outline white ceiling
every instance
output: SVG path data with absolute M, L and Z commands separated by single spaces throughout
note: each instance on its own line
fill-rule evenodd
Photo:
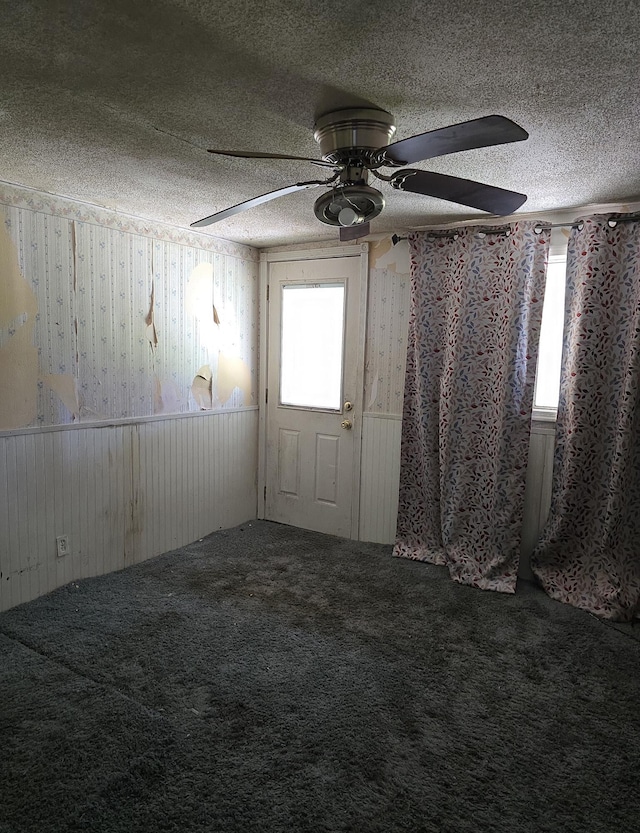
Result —
M 472 0 L 389 0 L 58 0 L 0 0 L 0 179 L 182 227 L 233 204 L 301 180 L 318 178 L 321 169 L 303 163 L 215 158 L 205 152 L 208 147 L 249 149 L 319 157 L 312 133 L 315 116 L 334 108 L 369 103 L 394 113 L 399 138 L 496 112 L 515 120 L 531 134 L 526 142 L 461 153 L 423 163 L 419 167 L 482 181 L 529 194 L 522 213 L 640 199 L 640 59 L 640 16 L 637 0 L 476 2 Z M 259 246 L 337 238 L 337 230 L 319 223 L 311 210 L 317 189 L 282 198 L 209 227 L 212 235 Z M 372 225 L 374 233 L 481 216 L 478 212 L 442 201 L 384 189 L 388 205 Z

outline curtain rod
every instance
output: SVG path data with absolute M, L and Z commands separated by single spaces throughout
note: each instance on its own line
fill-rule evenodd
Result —
M 574 228 L 581 229 L 584 224 L 584 220 L 578 219 L 572 222 L 558 223 L 548 223 L 541 221 L 534 226 L 534 233 L 540 233 L 544 230 L 569 227 Z M 613 228 L 619 223 L 631 222 L 640 220 L 640 211 L 629 215 L 622 215 L 612 214 L 608 220 L 609 225 Z M 439 237 L 451 237 L 459 232 L 460 227 L 443 230 L 433 230 L 423 229 L 428 234 L 432 234 Z M 506 233 L 505 229 L 499 229 L 483 228 L 481 225 L 477 226 L 479 234 L 495 234 Z M 399 242 L 408 239 L 408 236 L 400 236 L 394 233 L 391 238 L 394 247 Z

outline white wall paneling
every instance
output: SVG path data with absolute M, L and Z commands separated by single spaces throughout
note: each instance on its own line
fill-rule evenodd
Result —
M 524 509 L 519 576 L 524 579 L 533 580 L 533 575 L 530 565 L 530 557 L 548 517 L 551 499 L 555 435 L 555 422 L 533 422 L 531 435 Z
M 4 295 L 16 306 L 0 331 L 0 350 L 11 349 L 12 341 L 25 330 L 39 357 L 22 392 L 32 403 L 31 415 L 20 416 L 20 396 L 8 383 L 0 395 L 15 408 L 0 434 L 0 609 L 8 608 L 74 580 L 118 569 L 257 516 L 256 476 L 264 486 L 263 459 L 258 466 L 258 360 L 266 362 L 266 329 L 263 325 L 258 350 L 258 303 L 265 309 L 267 265 L 270 260 L 318 257 L 318 251 L 261 255 L 262 286 L 258 295 L 258 251 L 203 235 L 160 226 L 0 183 Z M 361 513 L 355 533 L 363 540 L 392 543 L 395 536 L 399 474 L 402 397 L 409 297 L 409 255 L 406 240 L 394 248 L 388 236 L 371 243 L 369 257 L 360 474 L 353 486 Z M 549 509 L 553 455 L 553 425 L 533 424 L 522 541 L 522 577 L 530 577 L 528 558 Z M 202 368 L 209 368 L 209 404 L 196 397 L 192 386 Z M 69 535 L 70 555 L 56 558 L 56 535 Z M 353 253 L 353 248 L 326 253 L 326 257 Z
M 387 415 L 366 413 L 363 419 L 361 466 L 360 511 L 360 523 L 359 536 L 360 540 L 383 543 L 393 543 L 395 538 L 398 502 L 398 495 L 400 464 L 401 418 L 396 415 Z
M 63 429 L 15 432 L 0 436 L 0 607 L 6 609 L 75 580 L 116 570 L 196 540 L 217 529 L 230 527 L 256 517 L 257 407 L 239 410 L 127 422 L 105 426 L 70 426 Z M 56 552 L 56 536 L 69 535 L 70 554 L 58 559 Z

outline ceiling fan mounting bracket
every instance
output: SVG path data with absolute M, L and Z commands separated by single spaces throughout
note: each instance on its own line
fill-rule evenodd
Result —
M 368 180 L 369 172 L 367 168 L 361 165 L 355 164 L 347 164 L 339 170 L 335 178 L 339 176 L 340 185 L 368 185 Z
M 329 112 L 317 119 L 314 129 L 314 138 L 319 145 L 323 160 L 339 165 L 370 166 L 380 164 L 377 160 L 380 148 L 388 145 L 395 134 L 396 130 L 394 117 L 386 111 L 375 108 L 350 108 Z

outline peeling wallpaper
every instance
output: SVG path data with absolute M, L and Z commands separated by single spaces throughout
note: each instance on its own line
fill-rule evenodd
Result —
M 92 420 L 135 417 L 247 406 L 257 402 L 257 252 L 222 241 L 208 249 L 171 240 L 161 229 L 161 238 L 149 236 L 146 229 L 124 230 L 114 221 L 105 226 L 75 218 L 67 200 L 57 204 L 48 196 L 44 207 L 36 200 L 36 209 L 4 204 L 0 238 L 0 430 Z
M 0 430 L 100 420 L 240 407 L 257 403 L 258 253 L 251 248 L 177 230 L 154 228 L 98 209 L 0 184 Z M 364 407 L 367 413 L 401 415 L 409 301 L 409 252 L 406 240 L 393 247 L 389 236 L 371 243 L 367 325 Z

